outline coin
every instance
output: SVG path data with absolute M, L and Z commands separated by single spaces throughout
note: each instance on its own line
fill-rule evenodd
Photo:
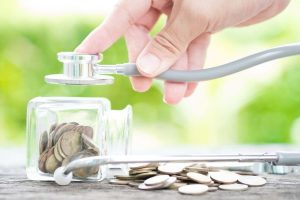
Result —
M 157 172 L 148 172 L 144 173 L 138 174 L 134 176 L 136 180 L 137 179 L 144 179 L 152 177 L 157 175 Z
M 220 189 L 225 190 L 240 191 L 245 190 L 249 187 L 248 186 L 243 184 L 234 183 L 232 184 L 223 184 L 219 186 Z
M 139 183 L 134 181 L 130 181 L 129 183 L 128 181 L 128 185 L 133 187 L 137 187 L 141 184 Z
M 45 163 L 47 159 L 47 155 L 48 151 L 46 149 L 40 156 L 39 158 L 38 165 L 39 170 L 46 173 L 47 172 L 45 168 Z
M 57 160 L 61 162 L 65 159 L 64 158 L 59 152 L 58 147 L 60 144 L 61 143 L 57 143 L 54 147 L 54 154 Z
M 73 175 L 76 177 L 81 178 L 85 178 L 98 173 L 100 169 L 100 167 L 98 166 L 94 166 L 90 167 L 86 167 L 77 169 L 73 171 Z M 93 156 L 97 156 L 98 154 L 97 152 L 91 149 L 87 149 L 89 150 L 84 150 L 80 152 L 76 153 L 69 157 L 65 162 L 65 159 L 63 164 L 64 166 L 69 163 L 75 160 L 79 159 Z
M 162 182 L 158 182 L 157 184 L 149 185 L 148 186 L 145 182 L 139 185 L 138 188 L 144 190 L 149 190 L 162 189 L 170 187 L 170 186 L 176 182 L 176 177 L 169 177 L 169 178 Z
M 115 179 L 116 178 L 120 180 L 133 180 L 136 178 L 134 176 L 120 175 L 115 175 Z
M 208 187 L 208 192 L 214 192 L 218 190 L 218 187 Z
M 190 181 L 190 179 L 186 176 L 180 176 L 176 175 L 177 179 L 184 181 Z
M 55 124 L 52 124 L 49 130 L 49 134 L 50 133 L 56 128 L 57 124 L 58 123 L 53 123 Z
M 75 131 L 68 131 L 63 134 L 61 138 L 60 145 L 61 150 L 64 155 L 69 156 L 81 151 L 82 149 L 82 142 L 81 135 L 79 132 Z
M 263 178 L 258 176 L 241 176 L 243 175 L 239 176 L 238 181 L 239 182 L 243 184 L 245 184 L 249 186 L 261 186 L 266 184 L 267 183 L 266 179 Z
M 110 184 L 121 185 L 128 185 L 129 183 L 129 181 L 122 180 L 116 179 L 110 179 L 109 182 Z
M 84 148 L 87 149 L 89 148 L 98 149 L 97 145 L 94 143 L 90 137 L 84 134 L 81 135 Z
M 130 169 L 139 169 L 148 167 L 152 166 L 152 163 L 132 163 L 134 164 L 129 164 Z
M 48 139 L 48 144 L 47 148 L 49 148 L 50 149 L 53 145 L 54 147 L 54 143 L 53 139 L 55 135 L 57 130 L 61 127 L 65 125 L 67 123 L 63 123 L 58 125 L 57 125 L 53 131 L 51 132 L 50 133 Z
M 152 186 L 148 185 L 144 184 L 146 183 L 141 183 L 138 187 L 138 189 L 145 190 L 150 190 L 161 189 L 163 185 L 164 184 L 150 185 Z
M 84 126 L 80 125 L 78 125 L 74 127 L 73 130 L 74 131 L 78 132 L 82 134 L 84 131 Z
M 47 149 L 50 149 L 53 145 L 53 139 L 54 131 L 50 132 L 50 134 L 48 136 Z
M 233 171 L 236 173 L 240 175 L 247 175 L 254 176 L 258 176 L 258 174 L 250 171 Z
M 180 182 L 176 182 L 174 183 L 168 188 L 172 189 L 176 189 L 176 191 L 179 187 L 187 185 L 187 183 Z
M 83 133 L 85 135 L 89 137 L 89 138 L 93 138 L 93 128 L 89 126 L 84 126 Z
M 133 169 L 130 169 L 129 171 L 129 175 L 135 175 L 144 173 L 148 172 L 152 172 L 157 168 L 144 168 L 140 169 L 135 169 L 137 170 Z
M 208 184 L 212 182 L 211 178 L 210 177 L 199 173 L 193 172 L 189 172 L 188 174 L 187 172 L 187 177 L 191 179 L 196 182 L 203 184 Z
M 168 188 L 169 187 L 176 182 L 177 178 L 175 177 L 168 177 L 170 178 L 166 180 L 168 181 L 165 181 L 162 187 L 164 188 Z
M 42 154 L 40 153 L 44 152 L 48 145 L 48 135 L 47 131 L 45 131 L 41 134 L 40 138 L 39 147 L 39 153 Z
M 146 180 L 145 179 L 145 183 L 144 181 L 145 185 L 149 186 L 154 185 L 161 184 L 168 180 L 170 177 L 169 175 L 158 175 L 153 177 L 152 177 Z
M 55 170 L 59 167 L 61 163 L 55 158 L 54 154 L 51 154 L 50 157 L 48 157 L 45 163 L 45 167 L 46 171 L 50 173 L 54 173 Z
M 194 166 L 190 166 L 192 167 L 187 167 L 183 170 L 186 172 L 195 172 L 203 174 L 208 174 L 209 170 L 210 169 L 206 167 L 202 167 L 198 166 L 200 167 Z
M 53 137 L 53 144 L 56 144 L 61 136 L 66 132 L 72 130 L 76 125 L 68 123 L 64 125 L 59 128 L 55 133 Z
M 167 165 L 162 165 L 158 167 L 158 171 L 165 174 L 173 175 L 181 173 L 183 171 L 183 167 L 181 166 L 169 164 L 165 164 Z
M 209 172 L 209 176 L 212 177 L 210 178 L 217 182 L 226 184 L 235 183 L 237 181 L 238 177 L 238 175 L 236 173 L 224 171 L 219 171 L 221 172 Z
M 61 143 L 62 137 L 61 137 L 56 144 L 57 152 L 62 158 L 66 158 L 68 156 L 66 155 L 62 152 L 61 146 Z
M 207 185 L 199 184 L 192 184 L 188 185 L 182 186 L 178 188 L 179 193 L 183 194 L 187 194 L 192 195 L 202 194 L 208 191 L 208 187 Z

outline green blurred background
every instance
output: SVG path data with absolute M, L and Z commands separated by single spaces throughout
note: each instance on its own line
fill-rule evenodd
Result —
M 296 57 L 270 62 L 231 76 L 208 82 L 201 83 L 196 93 L 176 106 L 168 106 L 162 102 L 162 83 L 157 80 L 151 90 L 145 93 L 137 93 L 132 90 L 128 79 L 124 77 L 117 77 L 114 85 L 106 86 L 91 86 L 87 87 L 51 85 L 46 84 L 43 77 L 47 74 L 58 73 L 61 69 L 61 65 L 56 58 L 56 52 L 73 50 L 90 31 L 100 23 L 114 1 L 77 1 L 63 0 L 59 1 L 27 0 L 9 0 L 0 2 L 0 142 L 1 146 L 25 145 L 26 113 L 27 101 L 38 96 L 81 96 L 106 97 L 111 101 L 113 109 L 122 109 L 128 104 L 132 104 L 134 113 L 133 134 L 133 144 L 142 148 L 172 145 L 209 145 L 251 143 L 289 143 L 300 144 L 300 57 Z M 300 1 L 292 1 L 287 9 L 278 16 L 266 22 L 250 27 L 229 29 L 213 36 L 207 59 L 206 66 L 211 66 L 223 63 L 270 47 L 299 41 Z M 121 63 L 127 61 L 127 52 L 124 40 L 120 40 L 104 53 L 104 63 Z M 154 29 L 153 34 L 162 28 L 165 19 L 161 19 Z

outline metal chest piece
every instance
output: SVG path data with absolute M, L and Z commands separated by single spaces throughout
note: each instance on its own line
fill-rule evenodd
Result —
M 45 81 L 48 83 L 54 84 L 77 85 L 105 85 L 114 83 L 114 78 L 110 76 L 102 75 L 98 75 L 94 73 L 94 68 L 102 59 L 102 55 L 81 54 L 74 52 L 61 52 L 57 54 L 58 60 L 63 63 L 63 74 L 54 74 L 45 76 Z

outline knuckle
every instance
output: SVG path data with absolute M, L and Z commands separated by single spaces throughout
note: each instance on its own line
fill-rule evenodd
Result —
M 117 3 L 114 6 L 114 12 L 119 13 L 119 15 L 123 17 L 123 21 L 124 19 L 129 25 L 133 25 L 135 23 L 135 19 L 130 11 L 124 2 L 125 1 L 121 1 Z
M 167 31 L 163 31 L 154 38 L 153 47 L 154 48 L 157 50 L 162 50 L 162 48 L 168 52 L 165 53 L 170 53 L 174 55 L 180 55 L 183 51 L 182 43 L 178 38 L 178 36 L 176 39 L 176 35 L 168 32 Z

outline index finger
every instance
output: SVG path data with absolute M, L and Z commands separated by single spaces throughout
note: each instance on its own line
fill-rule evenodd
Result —
M 141 17 L 151 8 L 151 0 L 120 0 L 116 5 L 108 17 L 104 21 L 104 22 L 91 32 L 75 50 L 76 52 L 93 54 L 97 54 L 104 51 L 109 47 L 124 34 L 129 27 L 133 24 Z

